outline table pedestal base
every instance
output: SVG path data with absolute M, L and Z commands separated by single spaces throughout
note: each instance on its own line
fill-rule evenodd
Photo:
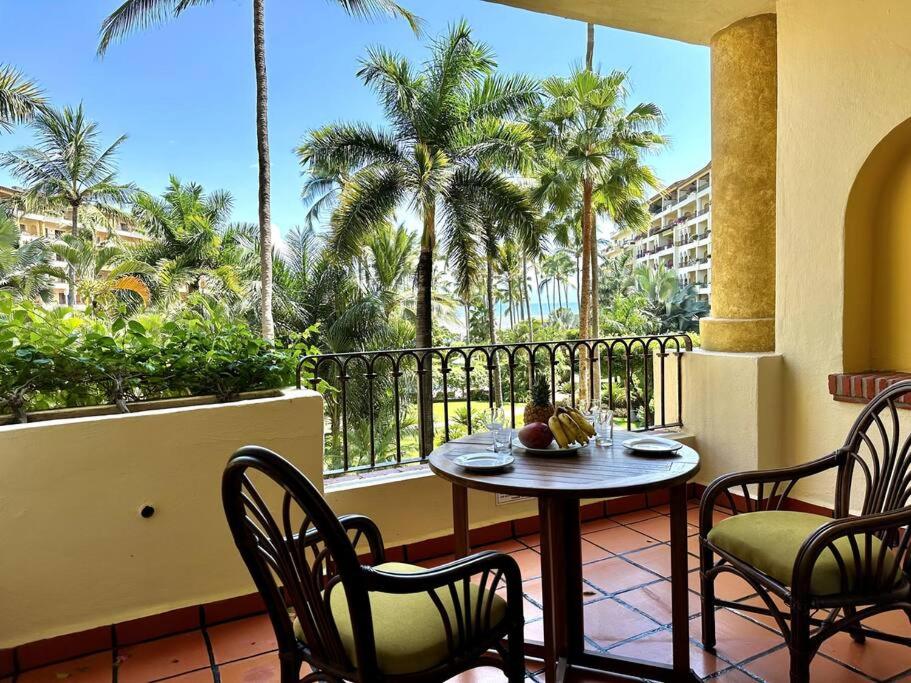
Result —
M 578 499 L 544 496 L 539 498 L 544 619 L 544 642 L 541 656 L 544 662 L 544 678 L 547 683 L 562 683 L 568 670 L 575 666 L 617 674 L 634 676 L 663 681 L 700 680 L 692 675 L 689 662 L 686 527 L 686 498 L 685 485 L 671 487 L 670 511 L 672 570 L 673 665 L 667 666 L 661 664 L 609 656 L 586 651 L 584 643 L 583 594 L 580 509 Z
M 701 683 L 701 678 L 691 670 L 680 674 L 673 666 L 637 659 L 608 655 L 585 650 L 571 658 L 561 657 L 557 662 L 553 674 L 555 683 L 564 683 L 569 672 L 579 669 L 588 671 L 634 677 L 670 683 Z M 546 645 L 539 641 L 527 641 L 525 649 L 526 655 L 531 658 L 544 660 L 546 656 Z

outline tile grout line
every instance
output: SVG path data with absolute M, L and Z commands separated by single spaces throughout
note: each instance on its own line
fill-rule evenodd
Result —
M 671 629 L 672 625 L 659 623 L 654 617 L 643 610 L 624 601 L 622 596 L 670 580 L 664 573 L 631 559 L 627 556 L 663 546 L 668 549 L 671 542 L 657 539 L 631 525 L 663 518 L 669 519 L 669 514 L 658 511 L 651 507 L 646 507 L 639 510 L 616 514 L 619 516 L 647 510 L 654 512 L 654 516 L 627 522 L 619 521 L 609 514 L 581 522 L 597 522 L 601 520 L 611 520 L 613 526 L 581 533 L 580 538 L 609 554 L 609 556 L 581 563 L 586 567 L 613 558 L 621 558 L 627 565 L 654 575 L 655 580 L 609 592 L 592 581 L 583 577 L 583 583 L 600 593 L 583 605 L 595 605 L 609 600 L 616 604 L 657 624 L 657 627 L 603 647 L 586 634 L 584 638 L 596 651 L 607 652 L 619 647 Z M 614 528 L 625 528 L 641 535 L 653 544 L 617 553 L 606 548 L 591 540 L 589 535 Z M 199 627 L 140 641 L 133 645 L 139 645 L 199 630 L 203 637 L 210 666 L 176 674 L 169 679 L 209 669 L 215 683 L 220 683 L 220 672 L 214 653 L 203 606 L 199 606 Z M 715 680 L 734 670 L 754 680 L 763 681 L 758 675 L 748 671 L 745 667 L 762 658 L 787 649 L 787 644 L 783 642 L 735 663 L 714 652 L 709 653 L 728 666 L 705 677 L 706 682 Z M 741 613 L 736 607 L 718 607 L 717 611 L 725 610 L 780 637 L 780 631 L 759 620 L 751 612 Z M 119 670 L 119 645 L 115 626 L 111 624 L 111 668 L 112 682 L 117 683 Z M 820 657 L 870 681 L 878 680 L 861 670 L 826 653 L 817 652 Z M 512 554 L 528 549 L 540 556 L 540 546 L 533 546 L 523 539 L 532 536 L 534 532 L 519 536 L 515 536 L 516 528 L 514 520 L 511 527 L 513 538 L 520 546 L 506 554 Z M 10 681 L 16 683 L 23 673 L 19 669 L 18 652 L 13 649 L 13 668 Z M 911 673 L 911 668 L 883 680 L 889 683 L 895 683 Z M 258 613 L 233 617 L 219 623 L 229 623 L 244 620 L 258 615 Z M 523 598 L 535 607 L 542 609 L 540 603 L 523 591 Z M 704 652 L 709 652 L 692 636 L 687 635 L 692 646 Z M 755 592 L 730 601 L 734 603 L 741 603 L 759 595 Z M 540 671 L 527 671 L 527 680 L 536 681 Z M 269 652 L 243 657 L 235 661 L 244 661 Z M 688 618 L 688 623 L 701 618 L 701 613 Z M 526 625 L 540 621 L 539 617 L 526 621 Z M 539 574 L 522 581 L 531 581 L 541 578 Z M 403 556 L 407 562 L 407 547 L 403 545 Z M 687 568 L 687 574 L 698 572 L 698 568 L 691 570 Z M 700 595 L 688 587 L 688 593 Z M 698 557 L 687 550 L 687 556 Z

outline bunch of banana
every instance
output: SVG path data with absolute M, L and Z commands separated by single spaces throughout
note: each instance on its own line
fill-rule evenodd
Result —
M 559 406 L 552 417 L 548 420 L 548 424 L 560 448 L 566 448 L 572 443 L 576 442 L 583 446 L 587 444 L 591 437 L 595 435 L 595 430 L 592 424 L 576 409 L 569 407 Z

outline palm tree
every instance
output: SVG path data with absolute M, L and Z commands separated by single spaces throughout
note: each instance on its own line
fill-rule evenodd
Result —
M 144 305 L 150 304 L 151 292 L 142 277 L 155 272 L 151 266 L 131 257 L 123 247 L 112 241 L 96 244 L 90 236 L 67 235 L 47 245 L 56 258 L 66 264 L 66 270 L 48 267 L 47 272 L 56 277 L 62 277 L 68 272 L 75 272 L 76 290 L 81 300 L 92 313 L 110 312 L 118 301 L 118 295 L 129 292 L 138 297 Z
M 508 119 L 538 101 L 539 85 L 525 76 L 495 76 L 495 62 L 489 47 L 473 40 L 469 26 L 461 21 L 432 43 L 430 56 L 419 72 L 406 59 L 379 48 L 371 49 L 358 74 L 362 81 L 377 92 L 391 126 L 385 130 L 359 123 L 333 124 L 311 132 L 297 151 L 304 169 L 320 179 L 335 178 L 342 186 L 331 222 L 331 242 L 342 256 L 355 253 L 364 235 L 406 202 L 418 210 L 422 223 L 416 279 L 416 347 L 425 348 L 432 346 L 433 263 L 438 238 L 448 251 L 460 254 L 456 268 L 470 280 L 479 263 L 477 238 L 484 220 L 494 218 L 525 232 L 534 227 L 534 212 L 523 190 L 507 175 L 522 165 L 530 139 L 527 125 Z M 428 399 L 422 406 L 422 441 L 431 444 L 432 407 Z M 426 373 L 425 397 L 430 395 L 430 374 Z
M 412 232 L 408 231 L 402 223 L 396 226 L 387 222 L 381 224 L 365 238 L 361 257 L 364 261 L 365 284 L 368 290 L 379 296 L 384 302 L 388 314 L 399 313 L 404 301 L 403 293 L 409 289 L 414 270 L 417 254 L 417 236 Z
M 67 107 L 61 110 L 47 109 L 38 112 L 31 124 L 37 137 L 36 145 L 0 155 L 0 166 L 5 167 L 24 184 L 25 201 L 53 208 L 67 208 L 70 212 L 72 237 L 79 237 L 80 210 L 92 207 L 103 215 L 113 218 L 123 217 L 122 211 L 110 204 L 122 204 L 130 199 L 134 186 L 117 182 L 116 153 L 127 137 L 123 134 L 107 147 L 102 148 L 99 141 L 100 133 L 96 123 L 88 120 L 81 104 L 75 109 Z M 67 303 L 72 306 L 75 302 L 75 272 L 71 269 L 67 275 L 68 285 Z
M 262 335 L 267 341 L 275 338 L 272 307 L 272 246 L 270 191 L 270 158 L 268 128 L 268 94 L 265 43 L 265 0 L 252 0 L 253 14 L 253 45 L 256 86 L 256 128 L 258 159 L 258 203 L 261 285 L 260 315 Z M 210 4 L 215 0 L 127 0 L 104 20 L 101 27 L 98 54 L 103 57 L 112 42 L 119 40 L 131 33 L 179 16 L 189 8 Z M 382 13 L 398 15 L 406 19 L 415 31 L 419 31 L 419 19 L 392 0 L 335 0 L 337 4 L 350 15 L 366 18 Z
M 695 285 L 683 284 L 678 280 L 676 272 L 660 264 L 656 268 L 642 264 L 635 269 L 634 276 L 637 290 L 645 298 L 646 304 L 643 309 L 657 322 L 660 332 L 683 332 L 698 331 L 700 317 L 706 316 L 710 308 L 706 302 L 699 300 Z
M 497 268 L 501 289 L 506 296 L 507 310 L 510 321 L 510 328 L 515 327 L 523 314 L 523 308 L 521 294 L 514 286 L 521 281 L 521 257 L 516 243 L 512 241 L 504 241 L 499 247 L 497 261 Z
M 607 256 L 603 259 L 599 281 L 601 298 L 606 301 L 613 301 L 617 295 L 626 295 L 633 287 L 634 283 L 633 272 L 634 268 L 632 251 L 625 249 L 615 256 Z
M 566 291 L 565 302 L 569 308 L 569 300 L 568 277 L 574 275 L 576 298 L 576 311 L 580 310 L 581 304 L 581 266 L 580 262 L 581 254 L 581 219 L 578 211 L 561 212 L 560 218 L 553 223 L 553 240 L 558 249 L 558 254 L 564 254 L 569 261 L 567 266 L 565 260 L 562 265 L 568 269 L 564 275 L 567 279 L 564 283 Z M 551 211 L 551 220 L 554 220 L 553 214 L 558 212 Z
M 553 292 L 552 297 L 557 309 L 569 307 L 568 292 L 569 279 L 574 271 L 574 259 L 565 249 L 559 249 L 552 254 L 546 256 L 542 264 L 542 270 L 545 277 L 542 281 L 542 285 L 550 285 Z
M 207 290 L 231 297 L 241 298 L 244 293 L 233 252 L 226 249 L 225 240 L 234 199 L 227 191 L 217 190 L 207 193 L 201 185 L 193 182 L 183 182 L 171 175 L 168 186 L 159 198 L 145 192 L 138 192 L 133 200 L 132 218 L 143 228 L 150 239 L 132 248 L 132 256 L 154 268 L 150 283 L 154 299 L 165 306 L 181 300 L 185 293 Z
M 15 125 L 29 122 L 39 112 L 46 108 L 46 101 L 40 88 L 33 82 L 27 79 L 11 65 L 0 63 L 0 132 L 9 132 Z
M 10 292 L 17 299 L 33 300 L 38 299 L 48 301 L 52 289 L 46 269 L 48 264 L 48 253 L 46 241 L 42 238 L 22 242 L 18 224 L 0 207 L 0 291 Z
M 642 103 L 627 111 L 628 78 L 625 72 L 614 71 L 606 75 L 587 69 L 577 69 L 567 78 L 552 77 L 543 82 L 547 103 L 535 113 L 533 125 L 540 139 L 542 172 L 536 194 L 539 201 L 562 213 L 580 212 L 581 232 L 580 337 L 598 337 L 597 242 L 595 219 L 595 190 L 600 178 L 615 160 L 636 156 L 665 144 L 665 140 L 657 131 L 663 123 L 663 116 L 656 104 Z M 588 383 L 584 376 L 580 381 L 582 401 L 586 399 Z M 579 364 L 585 374 L 587 362 Z

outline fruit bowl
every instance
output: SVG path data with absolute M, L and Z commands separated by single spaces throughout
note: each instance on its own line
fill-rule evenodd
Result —
M 513 448 L 521 449 L 530 454 L 548 456 L 554 456 L 571 455 L 580 450 L 583 446 L 577 443 L 570 444 L 566 447 L 561 448 L 555 440 L 551 442 L 549 446 L 545 448 L 533 448 L 526 446 L 517 438 L 512 441 Z

